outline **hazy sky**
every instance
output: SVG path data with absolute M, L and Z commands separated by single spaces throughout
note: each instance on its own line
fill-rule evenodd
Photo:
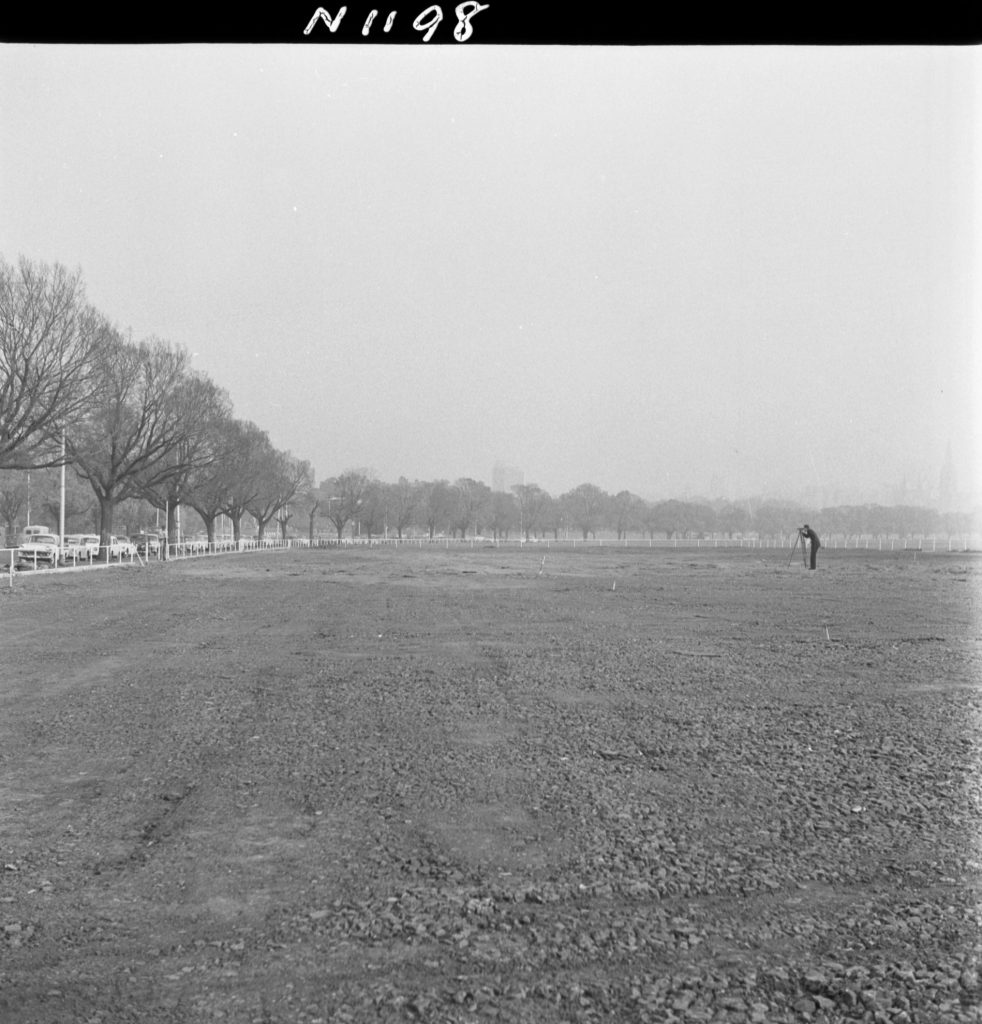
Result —
M 225 45 L 0 46 L 0 254 L 81 267 L 90 301 L 136 339 L 154 335 L 181 345 L 232 398 L 235 414 L 267 429 L 274 444 L 312 462 L 319 479 L 353 467 L 371 467 L 382 479 L 489 478 L 495 461 L 508 462 L 555 495 L 585 481 L 651 498 L 821 488 L 868 493 L 904 478 L 934 486 L 950 443 L 960 490 L 982 491 L 980 312 L 980 56 L 976 47 L 319 47 Z

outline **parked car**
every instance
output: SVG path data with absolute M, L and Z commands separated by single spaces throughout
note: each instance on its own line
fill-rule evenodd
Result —
M 55 566 L 58 560 L 60 545 L 60 540 L 58 536 L 46 532 L 30 535 L 26 541 L 18 546 L 17 553 L 18 564 L 22 566 Z
M 19 536 L 18 543 L 18 547 L 25 544 L 29 543 L 39 536 L 54 536 L 49 527 L 41 525 L 29 525 L 24 527 Z
M 123 551 L 120 538 L 114 535 L 110 535 L 107 545 L 102 545 L 100 539 L 100 558 L 104 558 L 108 555 L 109 560 L 120 558 Z
M 109 540 L 109 548 L 110 558 L 117 558 L 122 559 L 135 557 L 137 553 L 136 545 L 126 538 L 113 535 Z
M 86 534 L 65 535 L 61 550 L 61 559 L 63 563 L 71 564 L 90 560 L 92 556 L 91 548 L 86 542 Z
M 131 543 L 135 544 L 137 553 L 144 557 L 157 557 L 160 553 L 162 546 L 162 539 L 159 535 L 146 533 L 142 533 L 130 538 Z
M 99 535 L 87 534 L 80 535 L 81 541 L 87 552 L 87 558 L 90 560 L 97 558 L 99 555 L 101 544 Z
M 98 535 L 90 534 L 66 535 L 62 549 L 63 561 L 69 562 L 76 561 L 90 561 L 98 557 L 100 550 L 100 539 Z

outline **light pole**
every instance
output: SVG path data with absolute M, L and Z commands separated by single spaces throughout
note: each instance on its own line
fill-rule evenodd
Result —
M 63 425 L 61 440 L 60 494 L 59 523 L 59 546 L 62 551 L 62 557 L 64 557 L 65 531 L 65 508 L 66 486 L 66 469 L 65 465 L 66 443 L 66 438 L 65 429 Z
M 336 520 L 332 519 L 331 514 L 331 503 L 342 499 L 338 496 L 333 496 L 326 499 L 328 512 L 327 513 L 327 518 L 332 521 L 333 524 L 338 535 L 338 541 L 337 541 L 339 548 L 341 545 L 341 531 L 338 529 Z

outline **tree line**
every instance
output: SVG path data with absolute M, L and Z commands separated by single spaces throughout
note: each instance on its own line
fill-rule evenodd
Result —
M 15 266 L 0 259 L 0 516 L 11 533 L 25 502 L 23 471 L 71 467 L 71 480 L 66 492 L 66 516 L 92 512 L 104 545 L 113 532 L 116 509 L 139 501 L 164 514 L 168 537 L 175 538 L 178 509 L 193 508 L 212 542 L 220 516 L 228 518 L 235 541 L 241 538 L 244 518 L 251 517 L 260 540 L 273 523 L 285 537 L 291 529 L 312 539 L 328 530 L 339 539 L 352 530 L 367 538 L 408 535 L 508 538 L 631 536 L 779 535 L 808 519 L 829 533 L 896 535 L 973 532 L 979 527 L 973 518 L 910 507 L 848 506 L 819 510 L 773 501 L 648 501 L 626 490 L 611 494 L 588 482 L 555 497 L 533 482 L 499 493 L 475 479 L 382 482 L 369 470 L 349 470 L 316 484 L 310 462 L 275 448 L 261 426 L 234 417 L 228 393 L 191 366 L 186 350 L 154 336 L 134 343 L 87 302 L 80 273 L 21 258 Z M 59 510 L 49 491 L 41 505 L 56 522 Z
M 555 497 L 534 483 L 513 486 L 508 492 L 495 491 L 475 479 L 412 481 L 404 477 L 392 484 L 377 480 L 370 471 L 352 470 L 297 494 L 294 508 L 305 516 L 309 540 L 314 541 L 326 524 L 340 542 L 347 530 L 363 537 L 447 536 L 461 539 L 481 537 L 497 540 L 519 537 L 526 539 L 596 538 L 602 534 L 624 540 L 632 536 L 651 539 L 659 535 L 669 539 L 714 536 L 783 536 L 807 520 L 820 524 L 826 533 L 853 536 L 896 536 L 969 533 L 980 525 L 969 515 L 939 513 L 934 510 L 909 506 L 841 506 L 816 510 L 797 504 L 770 500 L 720 501 L 647 500 L 626 490 L 611 494 L 588 482 Z
M 113 531 L 115 509 L 120 502 L 138 498 L 165 512 L 171 536 L 177 508 L 183 504 L 196 510 L 212 540 L 218 515 L 229 516 L 237 540 L 245 513 L 255 518 L 261 532 L 299 489 L 313 486 L 310 463 L 275 448 L 260 426 L 234 417 L 228 394 L 203 373 L 192 369 L 186 350 L 154 336 L 134 343 L 87 301 L 80 273 L 22 258 L 14 265 L 0 259 L 0 470 L 28 470 L 67 466 L 90 488 L 98 507 L 99 531 L 104 545 Z

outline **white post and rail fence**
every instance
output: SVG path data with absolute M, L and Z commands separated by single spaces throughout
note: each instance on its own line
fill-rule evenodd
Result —
M 9 588 L 18 572 L 61 573 L 133 566 L 146 567 L 152 563 L 231 554 L 283 551 L 295 548 L 367 548 L 394 547 L 461 549 L 488 547 L 530 549 L 717 549 L 772 549 L 791 550 L 797 534 L 784 534 L 725 537 L 720 535 L 657 537 L 603 537 L 584 540 L 580 537 L 540 538 L 527 541 L 523 538 L 451 537 L 442 536 L 372 537 L 346 537 L 339 543 L 336 536 L 315 538 L 313 544 L 306 538 L 241 539 L 237 542 L 226 537 L 211 543 L 187 540 L 161 548 L 139 554 L 134 551 L 118 558 L 84 558 L 75 553 L 54 560 L 39 558 L 37 552 L 21 555 L 16 548 L 0 548 L 0 572 L 7 577 Z M 827 534 L 822 540 L 823 549 L 848 551 L 966 553 L 982 551 L 982 534 L 913 534 L 905 535 Z

